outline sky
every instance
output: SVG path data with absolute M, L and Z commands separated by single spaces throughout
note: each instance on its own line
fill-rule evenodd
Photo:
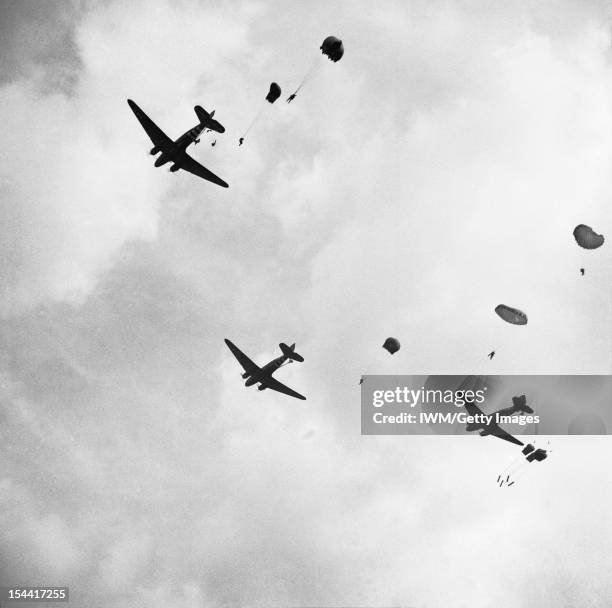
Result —
M 495 483 L 498 472 L 517 456 L 512 445 L 476 437 L 361 437 L 358 377 L 363 373 L 442 374 L 610 374 L 612 363 L 609 247 L 590 252 L 577 247 L 571 232 L 580 222 L 612 235 L 612 9 L 604 2 L 313 2 L 156 2 L 5 2 L 1 3 L 0 110 L 4 118 L 0 168 L 0 584 L 69 585 L 73 607 L 274 607 L 323 606 L 486 607 L 608 605 L 612 593 L 606 561 L 612 549 L 612 493 L 605 484 L 612 447 L 607 437 L 554 437 L 552 455 L 504 493 Z M 231 184 L 224 190 L 185 173 L 153 168 L 150 142 L 125 102 L 132 99 L 174 138 L 196 124 L 194 104 L 213 110 L 227 132 L 190 149 L 196 159 Z M 281 369 L 278 378 L 309 398 L 303 402 L 245 387 L 223 339 L 228 337 L 261 365 L 277 355 L 279 342 L 295 343 L 306 362 Z M 530 322 L 524 327 L 509 326 L 493 313 L 500 302 L 526 311 Z M 336 64 L 320 56 L 319 45 L 330 33 L 343 39 L 346 55 Z M 291 104 L 283 103 L 314 63 L 318 69 Z M 403 349 L 389 358 L 380 347 L 387 336 L 399 337 Z M 284 89 L 272 107 L 263 101 L 272 80 Z M 236 143 L 263 104 L 264 109 L 240 149 Z

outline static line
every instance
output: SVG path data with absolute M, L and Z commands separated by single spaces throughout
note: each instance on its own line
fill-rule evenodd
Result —
M 262 104 L 259 109 L 255 116 L 247 128 L 242 137 L 242 138 L 246 138 L 246 136 L 254 125 L 257 120 L 262 112 L 264 106 Z
M 295 96 L 301 89 L 314 75 L 322 65 L 318 56 L 313 62 L 307 72 L 303 79 L 293 94 Z

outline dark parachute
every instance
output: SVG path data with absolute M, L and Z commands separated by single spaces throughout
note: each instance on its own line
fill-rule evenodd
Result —
M 382 346 L 387 352 L 393 355 L 400 350 L 400 343 L 398 339 L 393 337 L 388 337 L 385 341 Z M 361 377 L 359 384 L 361 385 L 364 381 L 365 376 L 371 374 L 370 370 L 374 367 L 375 363 L 377 367 L 382 365 L 381 357 L 383 357 L 382 353 L 375 358 L 379 361 L 371 361 L 366 370 Z
M 525 454 L 526 456 L 533 452 L 535 449 L 534 445 L 530 443 L 521 450 L 524 456 Z
M 344 53 L 344 49 L 342 41 L 334 36 L 329 36 L 324 39 L 320 47 L 322 54 L 327 56 L 332 62 L 336 62 L 340 60 Z M 296 97 L 298 93 L 305 84 L 314 77 L 314 74 L 320 69 L 323 62 L 319 63 L 321 58 L 317 57 L 297 88 L 287 99 L 287 103 L 291 103 Z
M 275 102 L 279 98 L 281 94 L 281 88 L 276 82 L 272 82 L 268 93 L 266 96 L 266 100 L 271 104 Z
M 335 62 L 339 61 L 342 57 L 344 53 L 344 49 L 342 41 L 334 36 L 328 36 L 323 42 L 320 48 L 323 54 L 328 56 L 331 61 Z
M 399 340 L 392 337 L 388 337 L 385 341 L 382 347 L 392 355 L 398 351 L 399 351 L 401 346 Z
M 535 460 L 538 461 L 542 461 L 546 459 L 547 457 L 547 451 L 543 449 L 539 448 L 541 449 L 537 449 L 527 456 L 526 458 L 528 462 L 531 462 Z
M 604 237 L 594 232 L 591 227 L 581 224 L 574 229 L 573 234 L 574 237 L 579 246 L 586 249 L 598 249 L 604 242 Z
M 512 324 L 519 325 L 526 325 L 528 321 L 525 313 L 518 309 L 507 306 L 503 304 L 499 304 L 495 309 L 496 314 L 505 321 Z
M 271 82 L 269 90 L 265 98 L 271 105 L 278 99 L 281 94 L 281 87 L 275 82 Z M 239 147 L 244 143 L 244 140 L 251 129 L 256 123 L 267 106 L 263 101 L 261 106 L 240 139 L 239 140 Z

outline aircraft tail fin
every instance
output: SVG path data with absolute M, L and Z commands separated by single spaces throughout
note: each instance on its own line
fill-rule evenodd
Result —
M 201 105 L 197 105 L 193 108 L 201 124 L 204 124 L 206 128 L 213 130 L 220 133 L 224 133 L 225 129 L 218 121 L 213 118 L 215 111 L 208 113 Z
M 293 345 L 289 346 L 284 343 L 280 343 L 279 346 L 284 356 L 294 361 L 303 362 L 304 358 L 302 356 L 295 352 L 295 342 Z
M 204 108 L 199 105 L 194 106 L 194 110 L 200 122 L 204 123 L 208 121 L 211 116 Z

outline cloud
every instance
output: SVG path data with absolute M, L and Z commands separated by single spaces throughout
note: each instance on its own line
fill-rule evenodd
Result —
M 560 4 L 503 6 L 418 3 L 393 7 L 336 4 L 117 3 L 85 5 L 72 24 L 69 65 L 79 70 L 69 91 L 50 87 L 57 64 L 17 66 L 0 90 L 6 125 L 2 181 L 2 308 L 0 510 L 0 579 L 69 584 L 74 606 L 170 604 L 180 606 L 417 605 L 594 605 L 610 592 L 601 556 L 609 554 L 609 495 L 595 480 L 605 477 L 607 439 L 556 438 L 552 458 L 533 467 L 512 494 L 500 492 L 493 481 L 515 452 L 501 442 L 460 437 L 360 437 L 358 378 L 371 361 L 378 373 L 478 373 L 494 347 L 499 372 L 605 372 L 609 370 L 609 253 L 580 251 L 571 234 L 576 223 L 591 223 L 608 235 L 612 122 L 607 15 L 600 6 Z M 231 183 L 227 192 L 185 175 L 153 170 L 149 142 L 124 101 L 132 97 L 171 135 L 191 127 L 193 104 L 216 110 L 227 130 L 213 150 L 205 138 L 192 154 Z M 296 340 L 306 362 L 281 369 L 279 379 L 308 396 L 306 403 L 243 388 L 239 367 L 222 342 L 230 337 L 259 363 L 273 358 L 278 342 Z M 282 98 L 261 117 L 240 149 L 237 144 L 274 79 L 289 94 L 316 58 L 323 60 L 317 73 L 289 106 Z M 336 65 L 319 56 L 320 39 L 331 32 L 344 38 L 347 55 Z M 524 329 L 504 325 L 492 311 L 501 302 L 526 310 L 531 322 Z M 388 335 L 398 335 L 404 347 L 391 358 L 379 347 Z
M 185 108 L 176 102 L 188 95 L 196 99 L 204 81 L 216 70 L 232 72 L 231 62 L 244 51 L 244 20 L 250 10 L 228 13 L 196 11 L 193 6 L 186 15 L 160 2 L 157 9 L 149 12 L 136 2 L 126 11 L 116 4 L 89 11 L 78 24 L 75 35 L 81 67 L 78 84 L 70 97 L 60 92 L 41 93 L 36 71 L 31 79 L 18 79 L 0 89 L 0 108 L 13 119 L 5 126 L 5 156 L 0 176 L 2 191 L 2 223 L 5 232 L 1 255 L 10 272 L 3 274 L 3 314 L 14 314 L 48 300 L 80 303 L 91 291 L 102 273 L 112 266 L 121 247 L 130 241 L 155 239 L 157 232 L 159 206 L 172 187 L 165 176 L 151 172 L 149 164 L 132 162 L 147 150 L 147 141 L 124 101 L 134 95 L 162 125 L 173 114 L 182 117 L 183 131 L 190 125 L 184 123 Z M 185 37 L 191 41 L 188 51 L 177 44 L 165 44 L 161 53 L 153 38 L 161 34 L 170 40 Z M 165 108 L 165 112 L 153 113 L 154 108 Z M 147 107 L 146 99 L 157 100 Z M 165 30 L 159 31 L 160 18 Z

